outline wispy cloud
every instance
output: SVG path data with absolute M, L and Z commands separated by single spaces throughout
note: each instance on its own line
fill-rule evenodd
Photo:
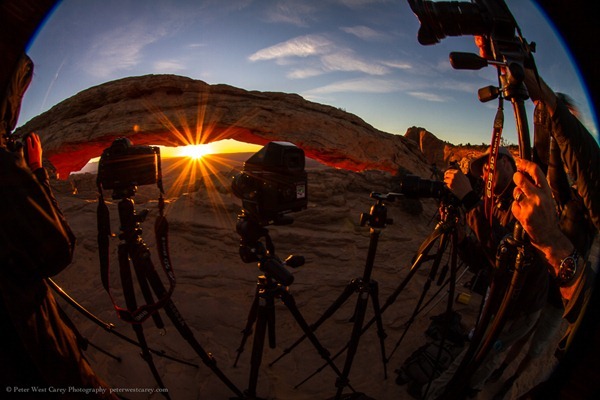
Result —
M 312 77 L 322 75 L 324 72 L 322 68 L 306 68 L 302 69 L 295 69 L 289 72 L 286 76 L 291 79 L 303 79 Z
M 303 92 L 302 95 L 309 98 L 316 95 L 349 92 L 374 93 L 386 93 L 395 92 L 400 90 L 407 85 L 400 82 L 377 78 L 363 78 L 340 81 Z
M 388 67 L 396 69 L 407 70 L 413 69 L 413 67 L 410 63 L 402 61 L 382 61 L 381 64 Z
M 315 7 L 310 5 L 295 1 L 285 1 L 277 3 L 274 7 L 268 9 L 266 17 L 269 22 L 292 24 L 296 26 L 305 27 L 315 19 Z
M 425 92 L 414 91 L 410 91 L 406 93 L 410 94 L 409 95 L 418 99 L 433 102 L 444 102 L 448 100 L 448 98 L 435 93 Z
M 325 54 L 331 51 L 333 44 L 329 39 L 319 35 L 307 35 L 294 38 L 289 40 L 261 50 L 252 54 L 249 58 L 250 61 L 270 60 L 290 57 L 302 57 L 315 56 Z
M 150 29 L 142 24 L 132 24 L 128 26 L 107 31 L 102 35 L 96 36 L 92 41 L 87 53 L 83 55 L 81 63 L 84 70 L 94 77 L 99 78 L 108 78 L 117 71 L 124 70 L 129 70 L 134 67 L 141 61 L 143 49 L 148 45 L 153 43 L 162 37 L 166 35 L 166 31 L 159 29 Z
M 182 71 L 187 68 L 182 62 L 174 60 L 160 60 L 153 63 L 154 70 L 160 73 L 174 73 Z
M 351 27 L 341 27 L 340 29 L 345 32 L 349 34 L 353 35 L 363 40 L 370 41 L 383 39 L 386 35 L 371 28 L 366 26 L 355 26 Z
M 382 65 L 376 63 L 365 61 L 358 56 L 351 50 L 344 50 L 333 53 L 324 55 L 321 58 L 326 71 L 356 71 L 365 73 L 371 75 L 384 75 L 390 72 L 389 69 Z
M 303 92 L 302 96 L 311 99 L 320 98 L 327 95 L 338 93 L 390 93 L 401 92 L 418 99 L 433 102 L 445 102 L 450 100 L 451 96 L 438 92 L 441 88 L 434 83 L 421 80 L 397 79 L 390 79 L 375 77 L 367 77 L 355 79 L 338 81 L 324 86 L 319 87 Z
M 337 46 L 329 39 L 321 35 L 308 35 L 295 38 L 258 51 L 248 57 L 251 62 L 273 60 L 279 65 L 294 65 L 294 69 L 287 73 L 288 78 L 297 79 L 312 77 L 331 72 L 339 71 L 352 72 L 361 72 L 370 75 L 384 75 L 390 73 L 390 69 L 381 63 L 365 60 L 359 56 L 351 49 Z M 299 67 L 289 60 L 293 58 L 307 58 L 314 57 L 310 65 Z

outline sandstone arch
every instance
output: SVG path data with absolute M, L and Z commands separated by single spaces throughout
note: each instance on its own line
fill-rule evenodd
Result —
M 228 138 L 261 145 L 272 140 L 287 140 L 304 149 L 307 155 L 326 164 L 351 170 L 376 169 L 395 173 L 400 166 L 422 176 L 429 176 L 428 165 L 417 145 L 404 137 L 379 131 L 356 116 L 336 108 L 307 101 L 295 94 L 249 91 L 222 84 L 210 85 L 202 81 L 175 75 L 148 75 L 121 79 L 87 89 L 62 102 L 18 129 L 17 136 L 34 130 L 42 138 L 45 155 L 64 179 L 70 172 L 80 170 L 90 158 L 98 156 L 116 137 L 127 136 L 136 144 L 148 144 L 177 146 L 193 140 L 197 130 L 202 132 L 202 143 Z

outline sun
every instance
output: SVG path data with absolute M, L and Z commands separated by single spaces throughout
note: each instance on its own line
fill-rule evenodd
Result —
M 210 144 L 198 144 L 194 145 L 189 145 L 178 148 L 180 157 L 186 157 L 190 158 L 194 160 L 198 160 L 205 156 L 205 155 L 213 153 L 212 149 Z

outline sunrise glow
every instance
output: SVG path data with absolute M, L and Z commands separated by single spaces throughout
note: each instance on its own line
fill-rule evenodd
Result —
M 161 146 L 161 157 L 185 157 L 190 158 L 193 160 L 200 160 L 204 155 L 231 153 L 254 152 L 258 151 L 262 146 L 251 144 L 230 139 L 225 139 L 217 141 L 203 144 L 192 144 L 184 146 L 174 147 L 167 147 Z
M 199 144 L 197 145 L 192 145 L 182 146 L 177 148 L 177 152 L 180 157 L 186 157 L 190 158 L 194 160 L 199 160 L 204 156 L 208 154 L 213 154 L 212 146 L 209 144 Z

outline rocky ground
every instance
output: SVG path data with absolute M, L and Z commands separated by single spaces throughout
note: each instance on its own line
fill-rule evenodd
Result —
M 177 281 L 172 299 L 202 347 L 216 358 L 218 366 L 237 387 L 244 390 L 248 387 L 253 336 L 249 337 L 237 367 L 233 367 L 255 291 L 259 271 L 255 263 L 243 263 L 238 253 L 240 238 L 235 229 L 242 202 L 230 193 L 231 165 L 219 167 L 213 175 L 190 177 L 175 169 L 167 174 L 166 214 L 170 224 L 170 250 Z M 306 265 L 291 271 L 295 281 L 289 288 L 303 317 L 312 324 L 331 306 L 353 279 L 363 277 L 370 243 L 370 228 L 360 224 L 360 213 L 368 213 L 375 202 L 370 192 L 388 193 L 397 190 L 397 182 L 390 174 L 374 171 L 358 173 L 337 169 L 312 166 L 308 171 L 308 209 L 293 214 L 294 224 L 268 227 L 278 256 L 284 258 L 289 254 L 303 255 Z M 411 279 L 407 279 L 412 260 L 422 242 L 434 230 L 437 205 L 436 199 L 411 200 L 399 199 L 387 204 L 388 217 L 394 221 L 382 229 L 378 240 L 372 276 L 379 284 L 379 302 L 386 307 L 382 317 L 386 337 L 385 346 L 388 355 L 399 341 L 428 280 L 431 262 L 423 263 Z M 77 184 L 77 193 L 73 195 L 68 184 L 57 185 L 57 198 L 78 239 L 74 263 L 54 279 L 84 306 L 104 320 L 115 324 L 117 330 L 133 339 L 132 327 L 117 318 L 109 298 L 100 282 L 96 222 L 97 201 L 92 176 L 79 176 Z M 326 399 L 335 396 L 336 374 L 327 366 L 296 390 L 296 385 L 324 364 L 314 346 L 306 340 L 273 366 L 268 365 L 302 334 L 301 328 L 284 305 L 277 299 L 275 306 L 276 348 L 265 347 L 258 376 L 257 393 L 259 397 L 273 399 Z M 406 388 L 395 383 L 395 369 L 418 347 L 427 341 L 424 333 L 432 316 L 442 313 L 446 306 L 446 291 L 433 282 L 425 298 L 435 297 L 415 319 L 387 365 L 388 378 L 384 380 L 384 369 L 375 325 L 361 337 L 349 377 L 352 388 L 375 399 L 409 399 Z M 198 365 L 194 368 L 156 355 L 154 360 L 172 399 L 227 399 L 234 395 L 200 359 L 163 314 L 166 325 L 166 335 L 149 321 L 143 325 L 149 344 L 167 354 Z M 137 348 L 112 335 L 79 314 L 60 300 L 87 340 L 122 359 L 120 363 L 91 347 L 86 353 L 94 369 L 114 388 L 155 388 L 156 384 Z M 359 296 L 354 293 L 316 332 L 318 340 L 334 354 L 350 340 L 352 325 L 350 321 Z M 157 214 L 156 187 L 141 187 L 135 198 L 137 210 L 150 209 L 141 236 L 151 249 L 156 268 L 160 268 L 153 238 L 153 223 Z M 472 275 L 468 271 L 460 280 L 457 290 L 471 299 L 465 304 L 456 303 L 454 307 L 461 315 L 465 328 L 470 327 L 475 320 L 481 297 L 462 286 Z M 526 390 L 552 366 L 550 350 L 545 362 L 522 376 L 515 386 L 513 397 Z M 114 297 L 123 306 L 116 259 L 117 237 L 111 240 L 111 280 Z M 117 201 L 109 201 L 113 232 L 119 229 Z M 126 397 L 131 399 L 162 398 L 159 394 L 128 393 Z M 392 302 L 389 297 L 406 281 L 406 286 Z M 368 302 L 366 319 L 373 317 L 372 299 Z M 344 353 L 335 362 L 341 370 L 345 359 Z M 174 191 L 178 179 L 182 179 L 180 188 Z

